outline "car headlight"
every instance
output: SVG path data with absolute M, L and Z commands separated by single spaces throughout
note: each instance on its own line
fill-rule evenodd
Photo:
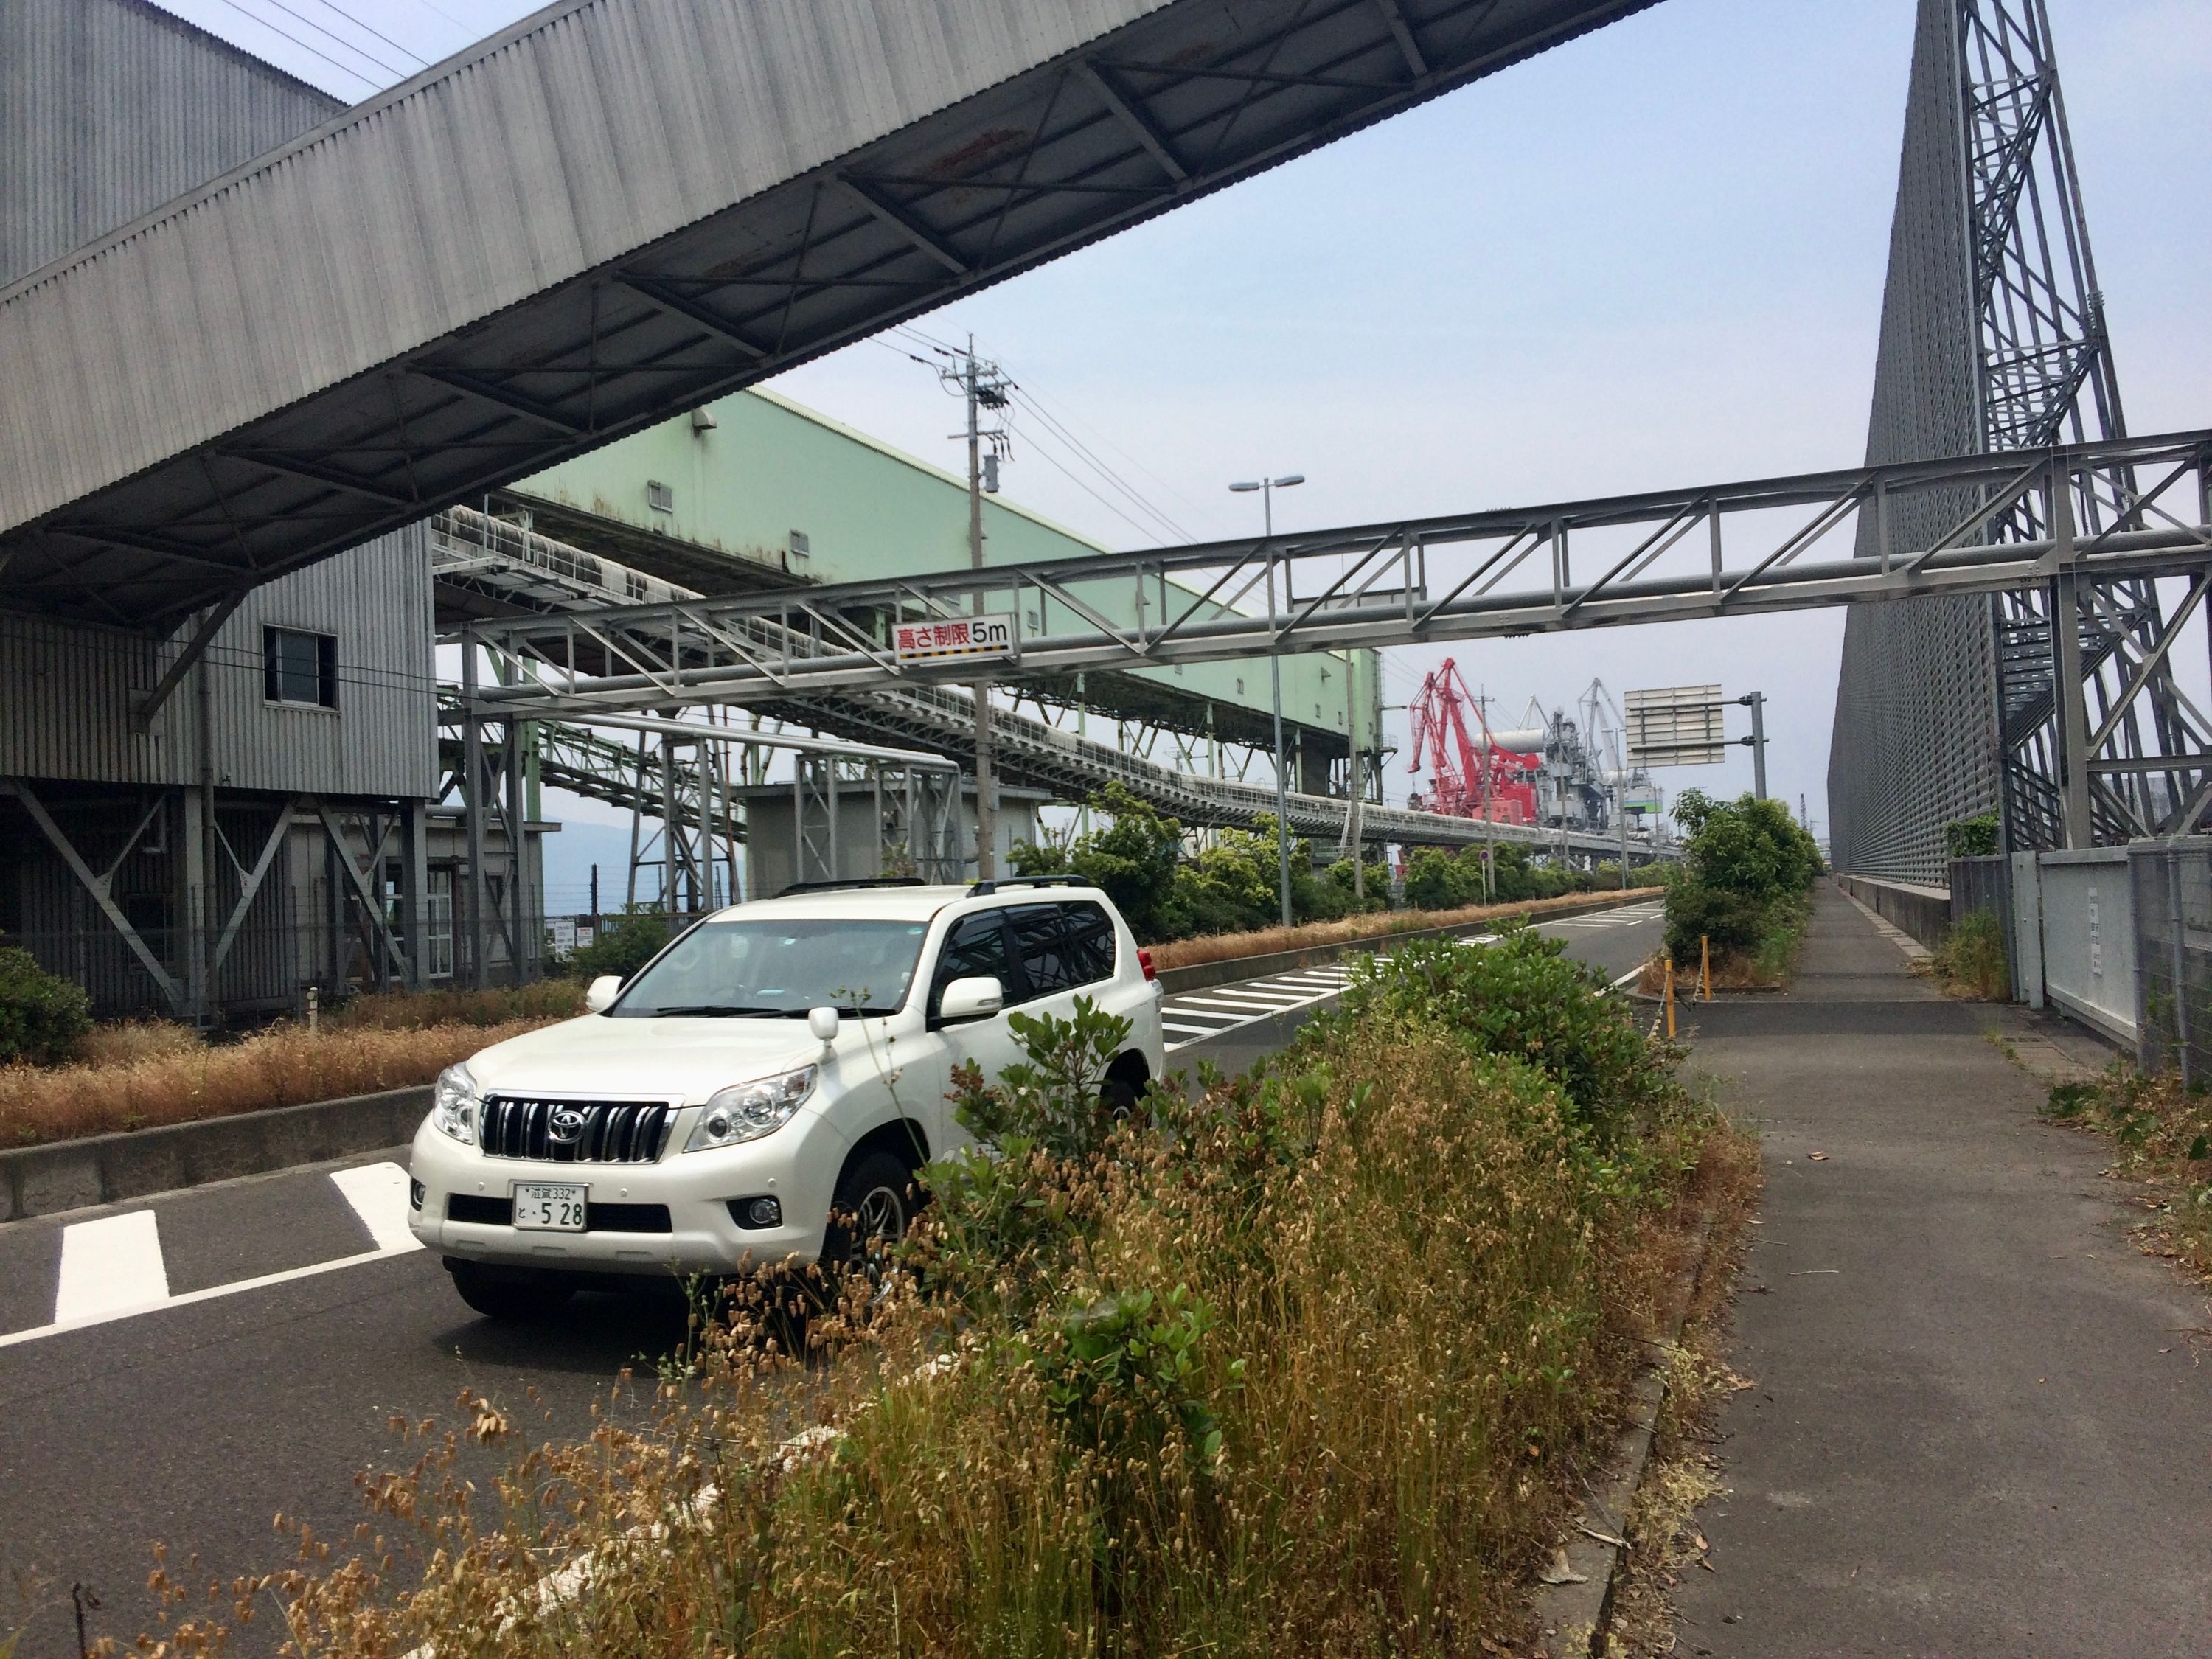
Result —
M 430 1121 L 441 1133 L 463 1144 L 474 1146 L 477 1141 L 477 1119 L 480 1099 L 474 1079 L 464 1063 L 445 1068 L 434 1083 Z
M 735 1145 L 763 1138 L 787 1123 L 811 1093 L 817 1081 L 817 1067 L 811 1066 L 724 1089 L 710 1097 L 692 1130 L 685 1148 L 686 1152 Z

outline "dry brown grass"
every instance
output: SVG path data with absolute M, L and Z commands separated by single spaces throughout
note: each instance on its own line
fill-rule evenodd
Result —
M 1164 969 L 1249 956 L 1390 936 L 1397 933 L 1526 915 L 1536 916 L 1611 902 L 1632 902 L 1660 895 L 1663 888 L 1645 888 L 1620 893 L 1564 895 L 1554 898 L 1443 910 L 1420 910 L 1376 913 L 1334 921 L 1226 934 L 1208 935 L 1149 946 L 1156 968 Z
M 1708 1547 L 1696 1516 L 1699 1508 L 1727 1491 L 1717 1423 L 1728 1397 L 1753 1385 L 1727 1364 L 1733 1336 L 1731 1314 L 1738 1273 L 1748 1243 L 1762 1181 L 1756 1132 L 1724 1122 L 1707 1136 L 1698 1173 L 1684 1194 L 1684 1203 L 1709 1208 L 1714 1218 L 1705 1258 L 1680 1338 L 1662 1356 L 1667 1384 L 1649 1461 L 1625 1530 L 1632 1547 L 1615 1581 L 1604 1659 L 1656 1659 L 1684 1652 L 1674 1595 L 1685 1573 L 1698 1571 Z
M 188 1026 L 155 1019 L 99 1025 L 83 1040 L 80 1062 L 49 1067 L 0 1066 L 0 1146 L 35 1144 L 295 1105 L 427 1083 L 443 1067 L 495 1042 L 582 1012 L 582 986 L 555 980 L 522 987 L 362 996 L 325 1015 L 313 1035 L 298 1023 L 283 1023 L 234 1042 L 208 1042 Z
M 451 1024 L 416 1030 L 327 1029 L 312 1036 L 301 1026 L 287 1024 L 227 1044 L 204 1044 L 181 1027 L 108 1028 L 130 1034 L 105 1039 L 103 1046 L 119 1059 L 46 1068 L 0 1067 L 0 1146 L 33 1144 L 233 1115 L 427 1083 L 441 1069 L 486 1046 L 547 1023 L 541 1018 L 485 1026 Z
M 2130 1231 L 2139 1246 L 2149 1254 L 2173 1261 L 2201 1280 L 2212 1282 L 2212 1097 L 2185 1089 L 2177 1071 L 2146 1074 L 2130 1061 L 2120 1059 L 2093 1082 L 2060 1085 L 2051 1089 L 2045 1112 L 2059 1121 L 2107 1137 L 2112 1147 L 2112 1173 L 2143 1185 L 2129 1200 L 2146 1218 Z

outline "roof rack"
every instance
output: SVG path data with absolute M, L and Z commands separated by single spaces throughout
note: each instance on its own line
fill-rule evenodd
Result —
M 1017 876 L 976 882 L 969 887 L 968 896 L 988 896 L 1004 888 L 1021 886 L 1041 888 L 1059 885 L 1091 887 L 1096 884 L 1088 878 L 1071 872 L 1048 875 Z
M 927 884 L 918 876 L 890 876 L 842 879 L 803 881 L 788 884 L 778 893 L 777 897 L 828 891 L 890 888 L 920 887 Z

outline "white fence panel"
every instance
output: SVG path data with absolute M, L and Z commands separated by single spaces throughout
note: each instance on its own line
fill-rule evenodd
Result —
M 2125 848 L 2039 854 L 2043 990 L 2049 1000 L 2132 1049 L 2137 1036 L 2135 950 L 2131 884 Z

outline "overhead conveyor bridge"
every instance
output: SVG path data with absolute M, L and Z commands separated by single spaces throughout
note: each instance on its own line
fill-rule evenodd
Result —
M 1095 240 L 1652 3 L 1645 0 L 567 0 L 0 291 L 0 553 L 14 609 L 166 631 L 204 609 L 218 622 L 246 589 Z
M 461 509 L 432 521 L 433 574 L 464 605 L 490 601 L 556 624 L 550 637 L 572 647 L 578 635 L 593 643 L 595 659 L 607 664 L 659 650 L 668 636 L 669 608 L 714 603 L 540 535 L 499 535 L 496 523 Z M 1112 781 L 1193 828 L 1250 828 L 1278 810 L 1273 787 L 1194 775 L 1057 727 L 1016 710 L 994 709 L 994 763 L 1006 781 L 1048 789 L 1063 800 L 1086 801 Z M 966 688 L 929 684 L 827 685 L 781 693 L 763 685 L 744 702 L 748 711 L 859 743 L 888 744 L 973 761 L 974 704 Z M 545 780 L 613 805 L 652 810 L 635 755 L 579 723 L 538 718 L 550 763 Z M 1558 829 L 1499 824 L 1363 802 L 1358 814 L 1361 842 L 1459 848 L 1495 842 L 1556 852 L 1564 843 Z M 620 713 L 560 692 L 537 676 L 566 671 L 525 634 L 507 651 L 509 623 L 471 625 L 462 637 L 498 650 L 513 666 L 507 692 L 488 687 L 478 704 L 520 719 L 561 709 L 586 721 Z M 801 619 L 757 615 L 720 624 L 711 637 L 748 657 L 802 660 L 823 645 Z M 1348 844 L 1351 802 L 1342 798 L 1290 792 L 1286 808 L 1291 830 L 1321 848 Z M 603 605 L 609 589 L 629 592 L 651 585 L 647 629 L 630 628 L 626 611 Z M 1618 858 L 1620 837 L 1571 830 L 1564 844 L 1577 854 Z M 1630 836 L 1627 850 L 1637 858 L 1672 856 L 1645 836 Z M 676 706 L 665 694 L 633 702 L 636 708 Z M 447 710 L 449 726 L 465 713 L 457 701 Z

